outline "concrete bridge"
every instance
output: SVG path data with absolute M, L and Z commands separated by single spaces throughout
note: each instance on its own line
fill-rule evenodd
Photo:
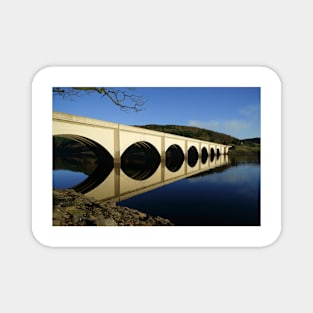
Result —
M 115 198 L 119 195 L 131 194 L 137 190 L 143 190 L 158 185 L 163 184 L 195 174 L 202 171 L 211 169 L 229 163 L 225 158 L 230 146 L 221 144 L 179 136 L 167 133 L 160 132 L 88 118 L 67 114 L 57 112 L 53 112 L 53 136 L 65 137 L 85 144 L 91 148 L 105 153 L 111 157 L 114 164 L 114 170 L 105 180 L 93 188 L 86 189 L 86 195 L 98 198 Z M 147 175 L 148 171 L 139 174 L 134 176 L 128 175 L 127 171 L 119 169 L 129 160 L 124 156 L 135 152 L 139 159 L 141 154 L 149 153 L 158 157 L 151 175 Z M 173 156 L 176 161 L 172 163 L 170 160 Z M 103 190 L 106 190 L 105 197 L 103 195 Z M 180 163 L 177 167 L 177 159 Z
M 122 155 L 128 147 L 134 144 L 142 142 L 148 143 L 148 146 L 142 145 L 142 149 L 148 149 L 152 146 L 157 150 L 161 157 L 161 160 L 165 159 L 166 151 L 173 145 L 179 146 L 186 157 L 189 151 L 195 148 L 201 160 L 202 154 L 207 153 L 208 155 L 215 154 L 227 154 L 231 146 L 174 135 L 172 134 L 154 131 L 146 129 L 119 124 L 78 116 L 57 112 L 53 112 L 53 136 L 58 135 L 80 136 L 85 138 L 98 144 L 107 150 L 111 154 L 114 159 L 114 163 L 119 163 Z M 190 171 L 197 163 L 189 168 Z

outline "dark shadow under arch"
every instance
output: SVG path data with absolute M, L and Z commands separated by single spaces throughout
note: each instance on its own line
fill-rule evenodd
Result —
M 201 160 L 202 164 L 205 164 L 208 158 L 208 152 L 206 148 L 204 146 L 201 151 Z
M 215 152 L 213 148 L 211 148 L 210 151 L 210 161 L 212 162 L 213 161 L 215 156 Z
M 121 157 L 121 168 L 126 175 L 136 180 L 144 180 L 148 178 L 154 174 L 160 164 L 160 155 L 156 148 L 150 143 L 145 141 L 141 141 L 133 144 L 127 148 Z
M 199 158 L 199 155 L 197 149 L 193 146 L 191 146 L 188 150 L 188 164 L 190 167 L 194 167 L 196 164 Z
M 70 187 L 78 192 L 85 193 L 93 189 L 103 182 L 111 172 L 114 166 L 113 158 L 107 150 L 99 144 L 88 138 L 82 136 L 67 134 L 53 136 L 53 169 L 57 170 L 61 169 L 84 173 L 89 176 L 79 184 Z
M 217 160 L 219 159 L 220 155 L 221 155 L 220 150 L 218 147 L 217 150 L 216 154 Z
M 179 170 L 181 167 L 184 161 L 184 155 L 183 151 L 180 147 L 179 145 L 173 144 L 166 150 L 166 161 L 165 161 L 167 169 L 171 171 L 171 172 L 175 172 Z

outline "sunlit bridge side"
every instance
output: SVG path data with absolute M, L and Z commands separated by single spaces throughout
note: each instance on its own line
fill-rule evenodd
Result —
M 156 149 L 153 145 L 145 141 L 140 141 L 142 142 L 137 142 L 128 147 L 121 157 L 121 168 L 126 175 L 136 180 L 143 180 L 149 178 L 156 171 L 159 166 L 160 162 L 160 155 Z

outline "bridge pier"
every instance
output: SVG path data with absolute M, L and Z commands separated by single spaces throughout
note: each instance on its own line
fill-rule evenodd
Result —
M 120 137 L 119 124 L 118 126 L 115 130 L 114 128 L 114 164 L 119 163 L 120 161 L 120 156 L 121 158 L 120 151 Z

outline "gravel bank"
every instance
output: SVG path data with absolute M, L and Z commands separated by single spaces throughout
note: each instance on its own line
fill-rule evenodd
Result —
M 98 201 L 94 199 L 85 197 L 84 195 L 71 189 L 65 190 L 53 190 L 53 225 L 56 226 L 173 226 L 173 224 L 167 219 L 158 216 L 156 217 L 151 216 L 137 210 L 125 207 L 122 207 L 108 201 Z

